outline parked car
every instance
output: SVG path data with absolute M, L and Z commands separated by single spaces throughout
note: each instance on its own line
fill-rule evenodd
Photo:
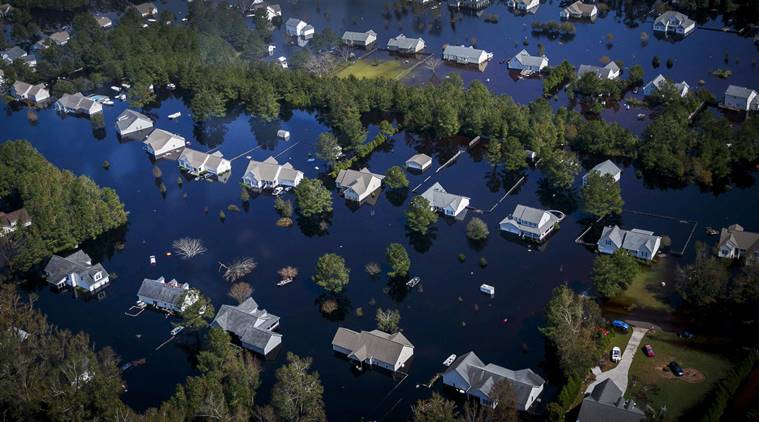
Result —
M 684 375 L 684 371 L 680 365 L 677 362 L 674 361 L 670 362 L 668 366 L 671 371 L 675 376 L 680 377 Z
M 625 331 L 628 331 L 630 327 L 627 323 L 621 320 L 613 320 L 612 322 L 612 326 L 618 328 L 619 328 Z
M 694 334 L 688 331 L 683 331 L 678 333 L 678 336 L 682 338 L 688 339 L 692 339 L 694 336 Z
M 621 350 L 620 348 L 616 346 L 612 348 L 611 354 L 611 358 L 612 362 L 619 362 L 621 359 Z
M 646 344 L 643 348 L 644 354 L 648 357 L 655 357 L 655 353 L 652 346 L 650 344 Z

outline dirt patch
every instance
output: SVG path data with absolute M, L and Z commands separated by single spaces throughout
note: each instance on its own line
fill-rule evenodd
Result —
M 682 377 L 678 377 L 673 374 L 666 364 L 662 364 L 655 367 L 656 371 L 659 375 L 661 377 L 665 379 L 674 379 L 693 384 L 701 383 L 705 380 L 705 376 L 701 372 L 694 368 L 683 368 L 684 374 Z

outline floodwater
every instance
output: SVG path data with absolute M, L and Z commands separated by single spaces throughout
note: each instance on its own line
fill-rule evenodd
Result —
M 185 103 L 171 96 L 149 111 L 156 119 L 156 126 L 185 136 L 196 149 L 218 148 L 228 158 L 236 157 L 228 183 L 188 181 L 179 186 L 176 161 L 158 161 L 163 174 L 160 182 L 153 179 L 152 163 L 139 142 L 119 142 L 113 126 L 125 103 L 105 108 L 106 133 L 94 133 L 88 119 L 60 116 L 50 108 L 38 112 L 39 121 L 31 125 L 25 111 L 6 106 L 0 120 L 2 139 L 29 139 L 51 163 L 116 189 L 130 214 L 128 226 L 83 248 L 116 276 L 101 298 L 76 298 L 70 292 L 55 293 L 42 283 L 27 286 L 39 294 L 38 306 L 59 326 L 88 332 L 97 347 L 111 346 L 126 362 L 145 357 L 147 364 L 125 371 L 125 401 L 138 410 L 157 405 L 173 393 L 175 385 L 194 373 L 188 351 L 196 339 L 185 334 L 155 351 L 169 336 L 170 320 L 149 310 L 134 319 L 123 314 L 134 303 L 141 279 L 163 276 L 189 283 L 210 297 L 216 307 L 234 301 L 226 295 L 230 286 L 218 273 L 219 263 L 243 256 L 253 257 L 259 265 L 246 280 L 255 288 L 253 296 L 260 306 L 281 317 L 282 350 L 263 364 L 263 382 L 257 398 L 268 402 L 275 371 L 285 360 L 286 351 L 313 358 L 325 388 L 324 396 L 329 420 L 402 419 L 408 415 L 410 403 L 430 395 L 425 386 L 449 355 L 475 350 L 483 360 L 514 369 L 530 367 L 551 381 L 555 378 L 545 358 L 545 345 L 538 330 L 551 289 L 565 282 L 580 292 L 589 289 L 588 275 L 595 253 L 574 243 L 588 219 L 574 205 L 539 188 L 540 171 L 526 170 L 526 180 L 489 214 L 470 210 L 464 222 L 441 218 L 427 238 L 410 236 L 404 226 L 404 212 L 411 195 L 380 194 L 375 204 L 356 208 L 334 194 L 334 211 L 323 228 L 299 222 L 290 229 L 277 228 L 272 196 L 253 196 L 248 206 L 241 204 L 239 183 L 249 156 L 261 160 L 277 154 L 311 178 L 323 176 L 324 163 L 308 160 L 318 134 L 328 130 L 314 115 L 299 110 L 266 124 L 239 111 L 195 127 Z M 386 25 L 376 1 L 320 2 L 282 2 L 285 17 L 300 16 L 320 29 L 329 24 L 335 31 L 375 29 L 382 43 L 401 32 L 425 37 L 430 52 L 438 53 L 443 43 L 464 43 L 476 35 L 478 46 L 497 54 L 484 73 L 455 68 L 466 80 L 490 78 L 489 88 L 527 103 L 542 94 L 540 81 L 510 79 L 500 61 L 519 51 L 526 35 L 532 52 L 540 41 L 554 65 L 566 58 L 574 64 L 595 63 L 602 55 L 645 66 L 647 78 L 652 77 L 651 56 L 672 57 L 676 65 L 663 74 L 694 84 L 701 78 L 716 95 L 729 83 L 756 87 L 759 78 L 750 61 L 758 55 L 750 40 L 731 33 L 700 30 L 678 44 L 652 37 L 646 47 L 640 47 L 640 31 L 651 32 L 649 20 L 632 29 L 613 11 L 593 24 L 577 24 L 577 35 L 568 43 L 530 36 L 531 20 L 558 20 L 559 3 L 543 4 L 535 16 L 517 17 L 498 2 L 486 11 L 501 16 L 498 24 L 485 23 L 475 16 L 464 15 L 451 26 L 447 8 L 394 18 Z M 702 229 L 740 223 L 748 229 L 759 229 L 754 206 L 759 202 L 755 173 L 746 176 L 739 185 L 715 194 L 692 185 L 676 189 L 655 188 L 643 182 L 632 167 L 625 167 L 621 182 L 625 208 L 698 222 L 685 257 L 692 255 L 694 240 L 715 243 Z M 415 355 L 403 382 L 379 371 L 354 372 L 348 362 L 334 355 L 329 344 L 338 325 L 357 330 L 374 328 L 374 314 L 377 308 L 399 308 L 403 333 L 415 344 Z M 420 192 L 437 180 L 449 191 L 472 197 L 471 206 L 486 211 L 511 188 L 515 178 L 493 170 L 482 157 L 481 147 L 474 147 L 423 185 Z M 497 232 L 497 224 L 519 203 L 569 212 L 560 229 L 539 250 Z M 435 165 L 423 175 L 409 175 L 413 188 L 463 146 L 460 142 L 423 140 L 400 132 L 389 145 L 373 153 L 366 165 L 380 174 L 419 151 L 433 155 Z M 324 292 L 310 281 L 316 259 L 328 251 L 343 255 L 351 269 L 351 282 L 339 299 L 341 310 L 325 317 L 318 308 Z M 384 247 L 398 241 L 408 248 L 412 262 L 411 274 L 422 277 L 421 290 L 406 291 L 401 281 L 369 277 L 362 268 L 370 261 L 384 262 Z M 674 245 L 684 245 L 691 230 L 679 222 L 627 212 L 619 219 L 622 226 L 645 228 L 671 236 Z M 209 252 L 187 261 L 165 256 L 173 240 L 187 236 L 202 238 Z M 465 224 L 474 214 L 487 222 L 492 234 L 484 244 L 474 244 L 465 238 Z M 639 133 L 643 124 L 632 118 L 638 111 L 606 111 L 604 115 Z M 298 268 L 301 273 L 293 284 L 278 288 L 276 271 L 287 264 Z M 721 66 L 727 48 L 734 76 L 726 81 L 708 76 L 712 68 Z M 480 283 L 493 284 L 497 293 L 491 298 L 479 293 Z M 278 140 L 275 135 L 280 127 L 292 132 L 290 141 Z M 614 46 L 608 50 L 604 40 L 607 33 L 615 34 Z M 184 115 L 175 122 L 166 117 L 178 110 Z M 704 26 L 721 28 L 721 20 L 710 20 Z M 229 204 L 239 205 L 242 212 L 226 211 Z M 157 266 L 149 265 L 148 255 L 157 255 Z M 281 32 L 274 37 L 284 51 Z M 102 168 L 104 159 L 112 163 L 109 171 Z M 164 196 L 159 190 L 161 181 L 168 188 Z M 479 266 L 481 256 L 489 263 L 484 269 Z M 217 217 L 224 208 L 226 221 Z M 438 28 L 433 15 L 440 12 Z M 370 125 L 370 138 L 378 131 Z M 420 19 L 426 30 L 417 30 Z M 365 316 L 355 315 L 360 306 Z

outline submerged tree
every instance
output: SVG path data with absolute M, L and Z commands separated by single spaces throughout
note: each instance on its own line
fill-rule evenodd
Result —
M 430 225 L 435 223 L 437 221 L 438 217 L 437 213 L 432 209 L 428 200 L 421 196 L 417 196 L 412 199 L 406 212 L 407 221 L 407 225 L 410 230 L 422 234 L 426 234 Z
M 599 218 L 602 218 L 612 214 L 621 214 L 624 203 L 621 196 L 621 190 L 619 185 L 610 174 L 606 174 L 602 175 L 596 171 L 591 171 L 587 176 L 586 182 L 579 192 L 583 203 L 583 207 L 585 211 Z
M 324 389 L 320 381 L 318 372 L 310 372 L 312 359 L 299 357 L 293 353 L 287 352 L 287 364 L 276 370 L 276 382 L 273 388 L 271 404 L 278 419 L 284 421 L 320 422 L 326 421 L 323 399 L 323 393 Z
M 208 250 L 203 246 L 202 240 L 193 238 L 186 237 L 174 241 L 172 244 L 175 253 L 183 259 L 189 259 L 204 253 Z
M 612 298 L 619 295 L 627 289 L 632 281 L 640 270 L 639 266 L 634 257 L 629 254 L 623 249 L 618 249 L 613 255 L 600 255 L 596 257 L 593 266 L 591 276 L 591 280 L 601 296 L 608 298 Z
M 456 404 L 452 401 L 444 398 L 435 392 L 430 399 L 424 400 L 419 400 L 412 406 L 413 422 L 459 422 L 459 416 L 456 410 Z
M 224 264 L 220 262 L 220 268 L 224 269 L 223 278 L 229 282 L 234 282 L 251 273 L 257 266 L 256 262 L 251 257 L 244 257 L 242 258 L 238 258 L 228 265 Z
M 321 180 L 317 179 L 303 179 L 294 190 L 295 195 L 300 214 L 305 217 L 309 217 L 327 212 L 332 211 L 332 195 L 330 191 L 325 188 Z
M 253 291 L 252 287 L 247 283 L 243 282 L 239 282 L 232 285 L 229 292 L 229 296 L 235 299 L 238 303 L 242 303 L 246 300 L 252 295 Z
M 392 243 L 387 246 L 385 254 L 388 262 L 392 270 L 387 274 L 391 277 L 405 276 L 409 271 L 411 263 L 409 256 L 404 246 L 399 243 Z
M 398 166 L 393 166 L 386 172 L 385 177 L 382 182 L 386 186 L 391 189 L 399 189 L 404 188 L 409 186 L 409 182 L 407 178 L 402 169 Z
M 313 280 L 316 284 L 333 293 L 340 293 L 349 282 L 349 276 L 350 270 L 346 265 L 344 258 L 334 253 L 330 253 L 320 256 L 317 261 L 315 274 L 313 276 Z
M 466 227 L 466 235 L 469 239 L 474 240 L 482 240 L 486 239 L 489 235 L 489 231 L 486 223 L 481 219 L 474 216 L 469 222 Z
M 290 266 L 286 266 L 277 271 L 279 275 L 282 280 L 292 280 L 296 278 L 298 274 L 298 269 L 295 267 Z
M 387 333 L 393 334 L 399 332 L 399 325 L 401 317 L 399 310 L 383 310 L 382 308 L 378 308 L 376 314 L 376 321 L 378 329 Z

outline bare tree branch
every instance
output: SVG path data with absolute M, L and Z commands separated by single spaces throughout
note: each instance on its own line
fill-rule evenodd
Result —
M 184 259 L 189 259 L 201 254 L 205 253 L 207 250 L 200 239 L 186 238 L 180 238 L 182 239 L 175 240 L 172 244 L 172 246 L 176 254 L 177 254 Z

